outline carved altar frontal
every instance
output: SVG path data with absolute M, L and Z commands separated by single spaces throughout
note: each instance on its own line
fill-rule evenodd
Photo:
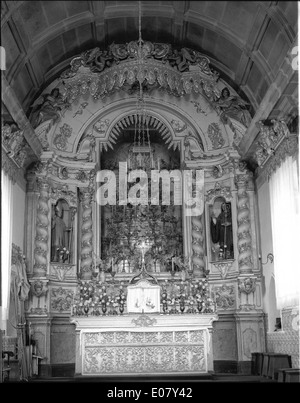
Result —
M 210 363 L 212 356 L 210 333 L 211 323 L 215 318 L 211 315 L 177 315 L 173 318 L 154 314 L 142 314 L 140 315 L 125 315 L 117 319 L 112 317 L 101 318 L 101 323 L 98 319 L 86 318 L 76 318 L 77 330 L 77 347 L 80 352 L 80 357 L 77 357 L 76 368 L 76 373 L 87 376 L 120 375 L 164 374 L 185 373 L 205 373 L 212 369 Z

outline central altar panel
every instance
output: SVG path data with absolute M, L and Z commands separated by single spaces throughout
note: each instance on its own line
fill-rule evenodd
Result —
M 155 313 L 160 312 L 160 285 L 153 285 L 146 280 L 141 280 L 136 284 L 127 286 L 127 313 Z
M 121 375 L 166 374 L 206 373 L 212 369 L 211 328 L 214 315 L 187 315 L 172 317 L 157 314 L 142 314 L 140 315 L 124 315 L 117 320 L 113 317 L 102 317 L 101 320 L 94 318 L 76 318 L 77 344 L 77 351 L 76 374 L 87 376 Z

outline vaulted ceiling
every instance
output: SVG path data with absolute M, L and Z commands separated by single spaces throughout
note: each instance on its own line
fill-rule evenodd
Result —
M 298 114 L 298 71 L 291 68 L 292 58 L 292 49 L 297 45 L 298 25 L 298 13 L 297 2 L 289 1 L 142 1 L 142 39 L 154 42 L 169 42 L 176 48 L 186 47 L 201 51 L 210 58 L 212 67 L 244 97 L 251 102 L 254 117 L 251 135 L 245 140 L 244 153 L 248 152 L 257 133 L 254 128 L 255 120 L 279 117 L 284 117 L 289 120 Z M 6 92 L 14 93 L 26 115 L 33 101 L 42 90 L 67 67 L 72 57 L 88 49 L 95 47 L 105 48 L 113 42 L 124 43 L 138 39 L 138 1 L 1 1 L 1 17 L 2 45 L 6 49 L 7 67 L 4 72 Z

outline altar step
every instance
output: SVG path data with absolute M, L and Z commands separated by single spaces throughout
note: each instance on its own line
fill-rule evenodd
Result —
M 28 381 L 32 383 L 74 383 L 104 383 L 108 384 L 135 383 L 181 383 L 218 382 L 231 382 L 254 383 L 277 383 L 277 381 L 262 376 L 256 375 L 232 374 L 225 373 L 227 374 L 213 374 L 191 375 L 181 375 L 159 376 L 134 376 L 94 377 L 83 376 L 65 377 L 35 378 Z

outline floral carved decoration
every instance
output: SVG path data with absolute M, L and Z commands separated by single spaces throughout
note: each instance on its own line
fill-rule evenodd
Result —
M 233 308 L 235 303 L 234 286 L 232 285 L 226 286 L 228 285 L 224 284 L 220 287 L 216 287 L 214 290 L 216 304 L 218 308 L 225 309 Z
M 207 132 L 212 144 L 213 148 L 216 149 L 222 148 L 224 146 L 225 142 L 224 138 L 223 138 L 221 130 L 219 124 L 214 122 L 215 123 L 211 123 L 208 127 L 208 131 Z
M 256 123 L 256 126 L 260 131 L 257 142 L 258 146 L 255 152 L 255 158 L 257 163 L 259 167 L 262 167 L 270 157 L 274 155 L 277 147 L 284 137 L 288 137 L 289 131 L 286 123 L 282 120 L 279 121 L 275 119 L 271 120 L 272 125 L 267 125 L 260 121 Z
M 209 189 L 211 190 L 207 191 L 206 197 L 206 201 L 209 202 L 210 202 L 216 197 L 222 196 L 223 197 L 227 200 L 225 201 L 230 201 L 231 198 L 232 200 L 232 194 L 229 186 L 224 186 L 222 187 L 218 181 L 215 185 L 214 189 Z
M 63 311 L 69 311 L 71 308 L 72 303 L 73 299 L 73 291 L 69 289 L 64 289 L 61 287 L 57 288 L 52 288 L 51 291 L 51 308 L 54 310 L 62 312 Z
M 67 146 L 67 138 L 69 138 L 70 137 L 72 133 L 72 129 L 71 126 L 66 123 L 65 122 L 61 128 L 60 126 L 60 134 L 57 134 L 55 138 L 54 139 L 54 144 L 58 150 L 65 150 Z
M 97 47 L 84 52 L 71 61 L 70 66 L 61 76 L 64 87 L 62 91 L 64 99 L 68 99 L 71 103 L 80 96 L 89 92 L 97 100 L 116 90 L 129 88 L 131 94 L 138 86 L 139 82 L 143 83 L 144 90 L 150 92 L 155 86 L 179 97 L 192 92 L 198 93 L 203 91 L 208 99 L 213 100 L 220 96 L 220 91 L 217 87 L 218 73 L 210 68 L 210 60 L 204 55 L 194 50 L 186 48 L 179 50 L 175 49 L 169 44 L 146 42 L 142 44 L 142 54 L 138 53 L 139 47 L 137 40 L 124 44 L 111 44 L 107 50 L 102 50 Z M 141 69 L 137 69 L 137 61 L 141 64 Z
M 24 134 L 22 130 L 20 130 L 16 124 L 7 124 L 7 123 L 2 126 L 2 147 L 6 152 L 7 156 L 19 167 L 17 168 L 22 168 L 24 165 L 28 155 L 28 151 L 26 149 L 28 145 L 24 137 Z
M 141 315 L 136 319 L 132 319 L 132 323 L 136 324 L 135 325 L 135 326 L 144 327 L 152 326 L 157 322 L 155 318 L 150 318 L 146 315 Z

